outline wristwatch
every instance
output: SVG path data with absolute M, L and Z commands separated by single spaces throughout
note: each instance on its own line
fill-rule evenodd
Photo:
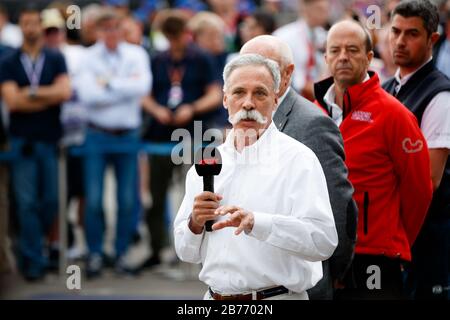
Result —
M 28 96 L 31 100 L 32 99 L 36 98 L 37 94 L 37 90 L 38 88 L 34 86 L 31 86 L 28 91 Z

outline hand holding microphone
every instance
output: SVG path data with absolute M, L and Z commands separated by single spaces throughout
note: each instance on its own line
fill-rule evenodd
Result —
M 222 196 L 208 191 L 205 191 L 195 197 L 193 207 L 192 215 L 190 221 L 190 228 L 192 232 L 198 234 L 202 233 L 204 226 L 208 232 L 210 231 L 208 225 L 212 223 L 217 216 L 215 213 L 216 209 L 220 207 L 219 201 L 222 200 Z
M 220 152 L 215 148 L 203 148 L 196 154 L 195 161 L 195 167 L 197 174 L 203 178 L 203 186 L 204 192 L 197 196 L 194 201 L 193 210 L 190 222 L 190 228 L 195 233 L 201 233 L 204 225 L 206 231 L 211 232 L 213 221 L 216 217 L 215 211 L 219 206 L 219 202 L 222 198 L 221 196 L 214 193 L 214 176 L 219 175 L 222 168 L 221 157 Z

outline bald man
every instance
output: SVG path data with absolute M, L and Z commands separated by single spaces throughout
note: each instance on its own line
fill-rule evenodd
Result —
M 315 94 L 318 104 L 328 112 L 330 116 L 339 126 L 344 142 L 349 178 L 355 190 L 354 197 L 359 209 L 356 248 L 351 270 L 340 297 L 348 299 L 403 299 L 402 272 L 404 264 L 411 260 L 411 247 L 415 240 L 422 224 L 431 200 L 432 190 L 429 159 L 426 142 L 413 114 L 397 100 L 382 89 L 377 74 L 368 70 L 373 55 L 371 38 L 367 31 L 359 24 L 349 19 L 336 24 L 329 30 L 325 58 L 332 77 L 315 84 Z
M 342 279 L 351 262 L 356 238 L 356 229 L 357 209 L 352 199 L 353 189 L 347 178 L 347 169 L 344 163 L 345 158 L 342 138 L 339 130 L 332 120 L 328 117 L 312 103 L 298 94 L 290 87 L 291 79 L 294 69 L 292 54 L 290 47 L 283 41 L 273 36 L 266 35 L 256 37 L 249 41 L 242 47 L 240 54 L 255 53 L 274 60 L 279 64 L 281 73 L 281 83 L 279 93 L 279 102 L 273 120 L 279 130 L 306 145 L 316 154 L 322 166 L 326 178 L 329 195 L 339 239 L 339 245 L 330 259 L 323 262 L 323 278 L 315 287 L 308 291 L 309 298 L 313 300 L 333 298 L 333 283 L 338 284 Z

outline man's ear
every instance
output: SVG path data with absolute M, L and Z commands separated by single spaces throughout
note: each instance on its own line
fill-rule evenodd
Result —
M 430 39 L 431 37 L 431 45 L 434 46 L 439 39 L 440 38 L 440 34 L 438 32 L 434 32 L 433 34 L 432 32 Z
M 223 107 L 226 109 L 228 109 L 227 104 L 227 96 L 224 92 L 223 97 Z
M 291 64 L 287 66 L 285 70 L 286 70 L 287 77 L 288 81 L 291 79 L 294 69 L 294 64 Z
M 368 63 L 367 67 L 369 67 L 371 63 L 374 56 L 374 52 L 373 51 L 369 51 L 367 54 Z

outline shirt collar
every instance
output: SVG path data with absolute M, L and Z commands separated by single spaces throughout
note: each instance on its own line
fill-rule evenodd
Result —
M 111 51 L 107 49 L 106 44 L 105 46 L 104 42 L 99 42 L 99 47 L 102 52 L 107 55 L 118 56 L 120 57 L 123 50 L 123 46 L 121 42 L 119 42 L 115 51 Z
M 431 56 L 429 59 L 418 68 L 414 71 L 400 78 L 400 68 L 398 68 L 394 76 L 398 84 L 400 84 L 400 86 L 404 86 L 413 75 L 424 66 L 433 59 L 432 58 Z
M 331 107 L 336 104 L 335 102 L 336 98 L 335 93 L 335 84 L 332 84 L 327 91 L 323 99 L 328 106 Z M 371 79 L 368 73 L 366 73 L 366 75 L 363 81 L 363 83 Z
M 335 92 L 334 87 L 335 89 L 335 84 L 332 84 L 327 91 L 323 99 L 326 104 L 330 107 L 334 104 L 335 104 Z

